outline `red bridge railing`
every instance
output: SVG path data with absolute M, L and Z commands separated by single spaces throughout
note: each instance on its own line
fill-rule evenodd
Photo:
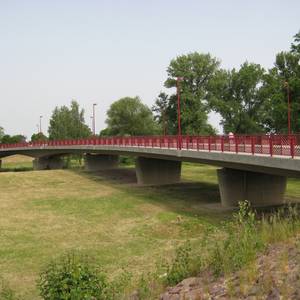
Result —
M 300 156 L 300 134 L 292 135 L 240 135 L 230 136 L 226 135 L 210 136 L 134 136 L 96 137 L 81 139 L 55 140 L 12 144 L 0 144 L 0 149 L 28 148 L 37 147 L 57 147 L 66 146 L 99 145 L 126 147 L 168 148 L 181 150 L 229 152 L 267 155 L 286 156 L 295 157 Z

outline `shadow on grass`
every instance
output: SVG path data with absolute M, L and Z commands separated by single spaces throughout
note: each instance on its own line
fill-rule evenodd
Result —
M 3 172 L 22 172 L 33 171 L 33 167 L 5 167 L 7 168 L 2 168 L 0 169 L 0 173 Z
M 193 215 L 204 216 L 208 219 L 213 222 L 224 219 L 231 215 L 232 210 L 221 206 L 219 190 L 217 183 L 194 181 L 185 181 L 175 184 L 156 186 L 141 186 L 137 184 L 135 172 L 135 168 L 119 168 L 117 169 L 94 172 L 89 172 L 72 169 L 72 170 L 89 179 L 101 183 L 106 182 L 121 191 L 125 192 L 131 196 L 140 198 L 151 204 L 168 207 L 168 210 L 172 211 L 179 215 Z

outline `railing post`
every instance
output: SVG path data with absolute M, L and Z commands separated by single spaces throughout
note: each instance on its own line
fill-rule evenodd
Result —
M 255 150 L 254 137 L 252 135 L 251 140 L 251 152 L 253 156 L 255 152 Z
M 273 142 L 272 137 L 270 134 L 269 140 L 270 154 L 271 158 L 273 155 Z
M 210 153 L 211 150 L 211 139 L 209 135 L 208 140 L 208 149 Z
M 224 152 L 224 137 L 222 134 L 221 139 L 221 152 Z
M 234 137 L 235 143 L 235 152 L 238 153 L 238 140 L 236 136 Z
M 290 149 L 291 157 L 294 158 L 295 153 L 294 149 L 295 151 L 294 146 L 295 146 L 294 143 L 294 138 L 292 137 L 290 137 Z

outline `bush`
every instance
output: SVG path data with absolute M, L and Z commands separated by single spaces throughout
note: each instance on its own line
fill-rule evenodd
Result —
M 106 278 L 88 259 L 88 258 L 78 254 L 72 253 L 63 256 L 56 261 L 51 261 L 41 273 L 38 282 L 38 286 L 42 299 L 51 300 L 61 299 L 65 300 L 98 299 L 106 299 L 105 294 L 107 285 Z
M 234 215 L 233 221 L 225 223 L 223 230 L 225 234 L 225 239 L 216 242 L 214 251 L 212 252 L 211 261 L 211 266 L 213 271 L 216 276 L 226 273 L 238 270 L 239 269 L 254 259 L 258 251 L 262 250 L 265 246 L 260 234 L 259 225 L 254 212 L 251 208 L 249 202 L 245 201 L 239 203 L 239 209 L 238 213 Z
M 183 245 L 176 249 L 176 253 L 175 258 L 171 263 L 167 265 L 167 271 L 166 280 L 168 285 L 172 285 L 176 284 L 185 278 L 188 277 L 191 271 L 191 257 L 190 259 L 191 247 L 190 242 L 187 242 Z

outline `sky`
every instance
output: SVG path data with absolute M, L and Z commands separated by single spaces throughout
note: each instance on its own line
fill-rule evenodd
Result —
M 76 99 L 85 110 L 86 123 L 91 126 L 92 103 L 97 103 L 96 116 L 96 126 L 97 132 L 105 127 L 106 112 L 112 102 L 126 96 L 140 96 L 143 102 L 151 107 L 160 91 L 173 92 L 164 88 L 163 84 L 167 77 L 166 70 L 171 60 L 180 55 L 192 52 L 209 53 L 220 59 L 224 68 L 237 68 L 245 61 L 258 63 L 267 69 L 272 67 L 277 52 L 288 50 L 295 34 L 300 30 L 300 0 L 294 0 L 208 0 L 187 0 L 183 1 L 175 0 L 112 0 L 108 1 L 26 0 L 0 0 L 0 124 L 8 134 L 24 134 L 28 137 L 37 130 L 40 115 L 42 115 L 42 131 L 47 132 L 49 119 L 55 106 L 69 105 L 72 99 Z M 221 131 L 218 115 L 210 115 L 210 122 Z

